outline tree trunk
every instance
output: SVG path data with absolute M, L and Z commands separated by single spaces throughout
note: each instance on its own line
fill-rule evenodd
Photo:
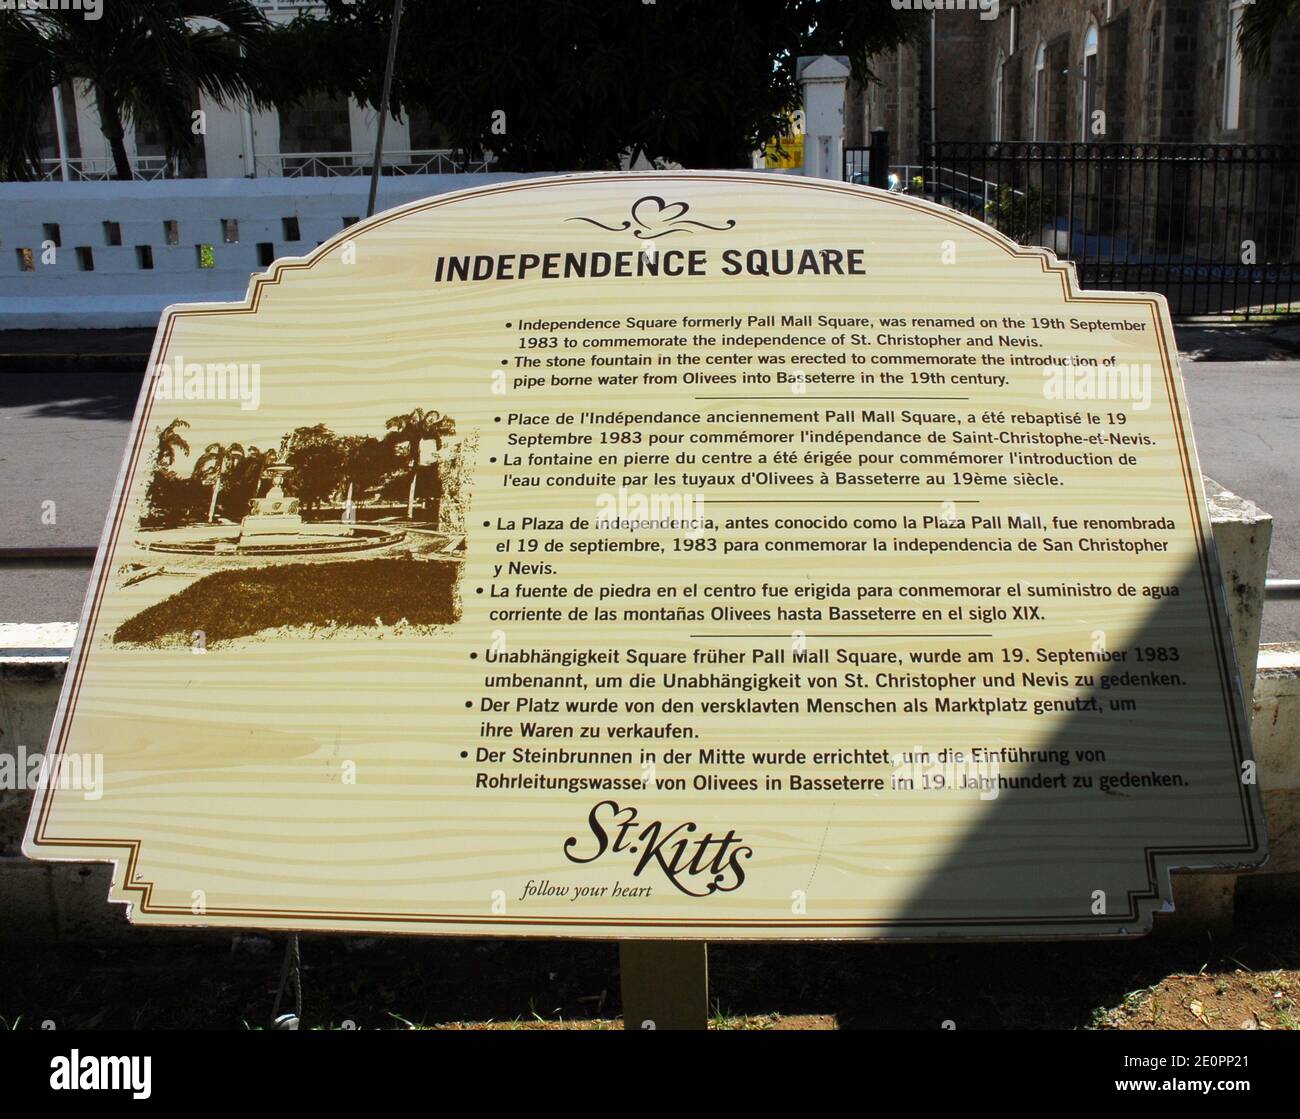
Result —
M 433 466 L 432 509 L 432 523 L 434 531 L 438 531 L 440 527 L 442 496 L 442 466 L 441 453 L 443 445 L 441 438 L 435 438 L 435 458 Z
M 410 441 L 410 447 L 412 458 L 412 471 L 410 487 L 408 495 L 408 520 L 414 520 L 414 504 L 417 478 L 420 464 L 422 440 L 413 436 Z
M 213 523 L 215 516 L 215 512 L 219 493 L 221 485 L 221 479 L 219 474 L 214 482 L 212 499 L 211 499 L 208 522 Z
M 133 177 L 129 157 L 126 150 L 123 126 L 118 102 L 115 96 L 102 86 L 96 86 L 96 96 L 102 131 L 109 143 L 115 166 L 114 178 L 118 180 L 129 180 Z

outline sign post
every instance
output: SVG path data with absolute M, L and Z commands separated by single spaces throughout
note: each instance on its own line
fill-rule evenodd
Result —
M 701 1030 L 706 1028 L 709 1014 L 708 997 L 707 947 L 703 941 L 623 940 L 620 944 L 620 974 L 623 1015 L 626 1029 Z
M 112 896 L 141 924 L 623 940 L 627 1007 L 663 1028 L 702 1021 L 706 940 L 1119 937 L 1143 933 L 1170 899 L 1169 870 L 1254 865 L 1266 851 L 1249 736 L 1167 309 L 1159 295 L 1080 292 L 1072 268 L 969 217 L 920 199 L 824 180 L 704 172 L 595 174 L 490 184 L 384 212 L 254 278 L 244 303 L 177 306 L 164 314 L 52 738 L 57 777 L 38 793 L 24 846 L 31 857 L 114 861 Z M 87 770 L 101 777 L 91 797 L 76 782 Z

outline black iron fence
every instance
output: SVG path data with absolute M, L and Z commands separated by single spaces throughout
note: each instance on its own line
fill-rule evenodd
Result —
M 898 186 L 978 217 L 1020 243 L 1044 245 L 1074 263 L 1084 288 L 1163 292 L 1174 315 L 1300 315 L 1300 149 L 1293 146 L 1259 145 L 990 142 L 945 142 L 930 144 L 921 174 L 905 177 Z
M 870 135 L 871 145 L 863 147 L 846 146 L 843 150 L 843 181 L 886 189 L 890 167 L 890 151 L 888 133 L 883 129 L 874 129 Z

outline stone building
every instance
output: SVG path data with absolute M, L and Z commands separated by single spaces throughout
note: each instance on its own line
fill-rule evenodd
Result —
M 1244 307 L 1279 310 L 1300 294 L 1295 264 L 1300 254 L 1300 25 L 1290 25 L 1275 37 L 1267 70 L 1248 71 L 1237 48 L 1242 19 L 1251 0 L 1002 0 L 995 13 L 964 5 L 941 6 L 937 0 L 926 36 L 874 60 L 877 80 L 848 94 L 862 103 L 846 120 L 861 120 L 862 144 L 873 128 L 890 134 L 892 164 L 912 190 L 981 218 L 1015 240 L 1045 245 L 1073 261 L 1085 287 L 1165 291 L 1176 314 L 1222 313 Z
M 876 82 L 857 92 L 863 106 L 848 117 L 862 122 L 863 138 L 875 127 L 888 129 L 896 163 L 919 164 L 929 140 L 998 140 L 1166 142 L 1293 143 L 1300 141 L 1300 28 L 1291 27 L 1274 41 L 1270 71 L 1256 75 L 1244 69 L 1234 44 L 1248 0 L 1002 0 L 995 20 L 972 9 L 935 10 L 925 38 L 875 59 Z

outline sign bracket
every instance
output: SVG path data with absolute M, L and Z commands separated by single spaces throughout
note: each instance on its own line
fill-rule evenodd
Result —
M 625 940 L 620 942 L 620 968 L 622 1001 L 625 1029 L 702 1030 L 707 1028 L 709 999 L 708 988 L 707 944 L 703 941 L 671 941 Z

